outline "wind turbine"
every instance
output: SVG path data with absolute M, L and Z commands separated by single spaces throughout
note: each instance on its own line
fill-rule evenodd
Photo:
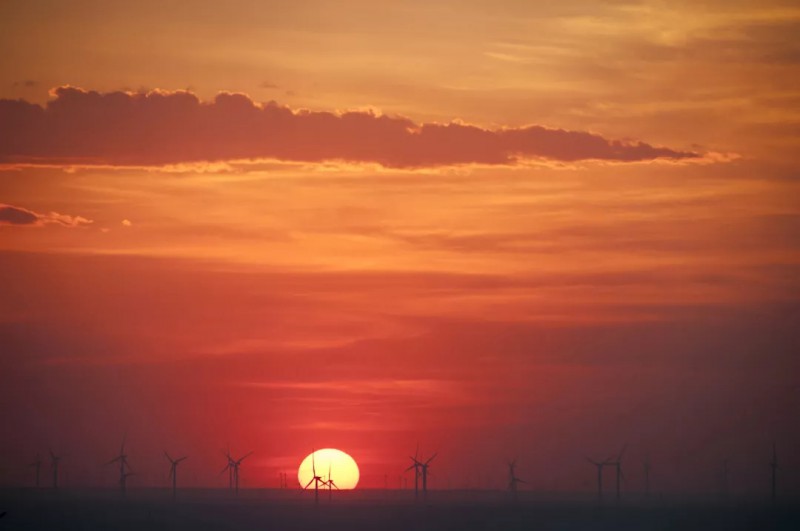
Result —
M 420 469 L 421 465 L 417 458 L 418 456 L 419 444 L 417 444 L 417 448 L 413 457 L 409 456 L 409 458 L 414 462 L 405 471 L 407 472 L 413 468 L 415 473 L 415 481 L 414 485 L 415 495 L 415 500 L 418 496 L 419 484 L 419 479 L 421 474 Z
M 340 490 L 333 480 L 332 477 L 331 472 L 332 466 L 331 468 L 331 463 L 329 463 L 329 470 L 328 479 L 324 484 L 328 486 L 329 494 L 329 500 L 332 500 L 332 488 L 337 488 L 335 489 Z
M 170 468 L 169 477 L 172 481 L 173 499 L 175 499 L 177 494 L 177 478 L 176 480 L 177 472 L 177 465 L 188 457 L 186 456 L 176 459 L 172 459 L 166 451 L 164 453 L 166 457 L 171 464 Z
M 607 464 L 615 466 L 616 476 L 616 497 L 617 501 L 620 501 L 621 494 L 620 489 L 621 485 L 621 481 L 624 477 L 624 474 L 622 473 L 621 462 L 623 455 L 626 449 L 627 445 L 624 445 L 622 449 L 618 455 L 615 461 L 608 460 Z
M 325 483 L 320 476 L 317 475 L 315 465 L 315 452 L 312 448 L 312 471 L 313 477 L 302 490 L 307 490 L 312 483 L 314 484 L 315 499 L 315 503 L 318 504 L 318 488 L 320 484 L 325 485 Z
M 253 453 L 252 450 L 237 460 L 231 457 L 230 453 L 227 454 L 228 460 L 228 467 L 233 480 L 235 492 L 238 496 L 239 486 L 239 469 L 242 462 L 245 459 Z
M 603 461 L 596 461 L 592 459 L 587 457 L 587 460 L 592 464 L 597 467 L 597 480 L 598 496 L 598 500 L 602 502 L 603 498 L 603 483 L 602 479 L 603 467 L 612 464 L 610 457 Z
M 775 443 L 773 441 L 772 454 L 772 458 L 769 464 L 771 468 L 771 500 L 774 502 L 776 499 L 776 484 L 778 464 L 777 458 L 776 447 Z
M 42 463 L 42 458 L 41 460 L 40 454 L 37 453 L 36 460 L 28 465 L 30 467 L 35 467 L 35 476 L 36 480 L 35 484 L 36 488 L 40 488 L 40 471 Z
M 109 465 L 118 462 L 120 467 L 120 477 L 119 482 L 122 495 L 126 494 L 126 487 L 127 477 L 133 474 L 130 473 L 130 467 L 127 461 L 127 456 L 124 449 L 125 441 L 125 436 L 123 438 L 119 454 L 105 465 Z
M 416 478 L 420 476 L 422 477 L 422 483 L 423 495 L 427 496 L 427 478 L 429 465 L 434 460 L 438 453 L 434 453 L 427 461 L 423 462 L 417 459 L 418 453 L 415 453 L 415 456 L 411 458 L 414 462 L 407 470 L 415 467 L 416 473 Z M 415 480 L 415 497 L 418 492 L 417 483 Z
M 50 449 L 51 463 L 51 467 L 53 471 L 53 488 L 55 491 L 58 487 L 58 470 L 60 461 L 63 456 L 58 456 Z
M 527 483 L 527 482 L 517 477 L 515 472 L 516 464 L 516 458 L 508 463 L 509 471 L 509 479 L 508 488 L 512 495 L 515 500 L 517 492 L 519 483 Z

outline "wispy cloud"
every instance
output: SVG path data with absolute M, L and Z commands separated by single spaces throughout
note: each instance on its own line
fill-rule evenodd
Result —
M 367 393 L 397 394 L 401 395 L 408 394 L 440 394 L 453 391 L 453 383 L 441 380 L 429 379 L 386 379 L 384 380 L 338 380 L 334 381 L 296 382 L 285 381 L 275 382 L 243 382 L 235 384 L 246 387 L 257 387 L 269 389 L 291 389 L 295 390 L 328 392 L 332 391 L 356 394 Z
M 39 213 L 20 207 L 4 204 L 0 204 L 0 225 L 33 226 L 41 226 L 50 224 L 73 228 L 90 225 L 94 221 L 80 216 L 75 216 L 57 213 L 58 212 Z

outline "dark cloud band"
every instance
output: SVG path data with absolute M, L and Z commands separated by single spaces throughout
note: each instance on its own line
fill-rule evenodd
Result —
M 365 112 L 344 113 L 295 111 L 272 102 L 261 105 L 241 94 L 220 93 L 210 102 L 202 102 L 193 94 L 186 91 L 137 93 L 118 92 L 102 93 L 61 86 L 53 91 L 55 98 L 44 107 L 21 100 L 0 100 L 0 163 L 118 165 L 158 165 L 194 162 L 268 158 L 289 161 L 312 162 L 335 160 L 376 163 L 388 167 L 411 168 L 466 164 L 512 165 L 531 158 L 565 162 L 592 160 L 630 162 L 660 159 L 687 159 L 700 157 L 697 153 L 653 146 L 642 142 L 610 140 L 596 134 L 532 126 L 516 128 L 486 129 L 460 123 L 415 123 L 403 117 L 392 117 Z

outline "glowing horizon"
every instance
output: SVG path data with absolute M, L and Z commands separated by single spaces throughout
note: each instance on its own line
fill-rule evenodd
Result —
M 796 425 L 800 289 L 799 72 L 797 42 L 800 8 L 782 0 L 688 2 L 562 0 L 556 3 L 470 0 L 336 3 L 326 0 L 197 2 L 0 2 L 0 74 L 0 392 L 5 418 L 14 429 L 0 441 L 0 486 L 30 485 L 33 476 L 18 465 L 52 449 L 68 456 L 61 464 L 65 486 L 114 485 L 113 473 L 95 466 L 127 432 L 132 487 L 164 484 L 164 448 L 190 457 L 179 471 L 186 486 L 222 486 L 220 447 L 256 451 L 241 466 L 242 488 L 275 486 L 320 441 L 358 457 L 359 489 L 401 485 L 415 445 L 438 451 L 433 487 L 506 486 L 506 462 L 514 455 L 532 490 L 591 490 L 595 478 L 584 456 L 611 455 L 626 443 L 631 486 L 643 480 L 635 462 L 651 457 L 664 490 L 714 490 L 709 472 L 721 455 L 739 456 L 743 466 L 731 489 L 755 490 L 774 440 L 790 468 L 800 441 Z

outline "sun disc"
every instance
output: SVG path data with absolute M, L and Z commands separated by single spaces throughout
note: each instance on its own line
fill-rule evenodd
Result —
M 305 457 L 298 469 L 298 481 L 301 487 L 305 487 L 313 480 L 314 474 L 313 469 L 316 468 L 316 474 L 325 482 L 331 477 L 335 485 L 341 490 L 347 490 L 354 489 L 358 483 L 360 475 L 359 469 L 354 459 L 346 453 L 337 449 L 327 448 L 318 450 Z M 313 488 L 313 482 L 309 488 Z

